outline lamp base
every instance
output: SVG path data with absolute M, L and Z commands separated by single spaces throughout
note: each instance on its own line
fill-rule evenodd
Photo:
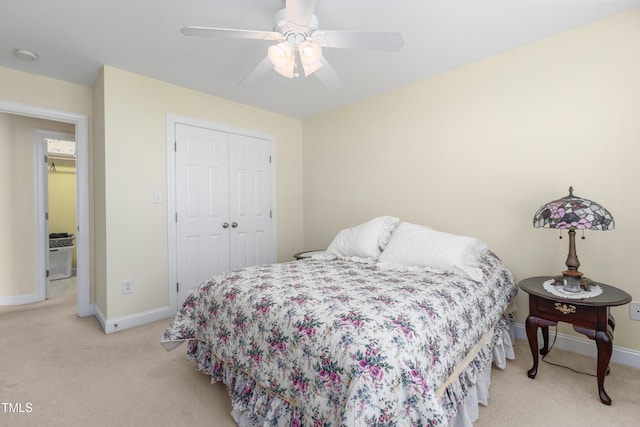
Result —
M 580 288 L 584 289 L 585 291 L 589 291 L 591 287 L 596 284 L 593 280 L 582 275 L 579 271 L 577 276 L 575 271 L 565 271 L 562 275 L 554 276 L 554 286 L 563 286 L 563 289 L 567 291 L 576 293 L 580 292 Z M 577 280 L 578 286 L 577 290 L 575 284 Z
M 573 270 L 568 270 L 563 272 L 563 284 L 564 282 L 563 289 L 567 292 L 578 293 L 582 291 L 581 284 L 581 280 L 583 273 Z

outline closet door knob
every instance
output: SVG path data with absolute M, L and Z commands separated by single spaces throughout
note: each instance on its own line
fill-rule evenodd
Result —
M 229 223 L 228 222 L 224 222 L 222 225 L 222 227 L 226 229 L 227 228 L 229 227 Z
M 236 222 L 232 222 L 231 226 L 232 228 L 236 228 L 238 225 L 238 223 Z

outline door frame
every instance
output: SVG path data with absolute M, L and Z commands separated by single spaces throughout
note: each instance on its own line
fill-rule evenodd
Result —
M 40 237 L 44 236 L 44 270 L 50 270 L 49 259 L 49 245 L 47 240 L 49 233 L 49 221 L 48 217 L 49 209 L 49 194 L 48 187 L 49 179 L 48 150 L 46 144 L 46 138 L 57 139 L 76 140 L 75 131 L 72 133 L 42 129 L 34 129 L 34 164 L 36 191 L 36 202 L 35 206 L 36 218 L 36 236 Z M 49 275 L 45 275 L 45 279 L 40 281 L 37 277 L 37 284 L 36 294 L 39 302 L 45 300 L 47 296 L 47 290 L 50 282 Z M 43 271 L 39 264 L 42 260 L 36 259 L 36 271 Z M 77 202 L 74 208 L 77 214 Z
M 167 185 L 168 245 L 168 271 L 169 275 L 168 292 L 169 306 L 172 316 L 178 311 L 177 269 L 177 230 L 176 217 L 177 213 L 176 206 L 176 177 L 175 128 L 176 124 L 198 127 L 230 133 L 243 135 L 268 140 L 271 159 L 271 201 L 270 199 L 272 213 L 271 230 L 272 239 L 271 244 L 272 263 L 277 260 L 277 235 L 276 170 L 275 141 L 274 135 L 194 118 L 171 113 L 167 113 L 166 120 L 167 126 L 166 130 L 167 144 Z
M 90 240 L 89 205 L 88 156 L 89 146 L 88 142 L 89 130 L 88 116 L 86 115 L 13 102 L 0 100 L 0 112 L 74 124 L 75 128 L 76 142 L 76 214 L 77 227 L 76 234 L 77 265 L 76 269 L 77 287 L 77 314 L 81 317 L 89 316 L 94 314 L 94 307 L 91 303 L 90 286 Z M 45 245 L 48 245 L 48 239 L 42 223 L 44 219 L 43 201 L 36 199 L 36 230 L 37 234 L 36 243 L 36 266 L 37 270 L 36 279 L 36 293 L 28 297 L 19 303 L 36 302 L 43 280 L 46 288 L 46 274 Z M 41 181 L 36 181 L 38 186 Z M 34 301 L 25 300 L 30 298 Z

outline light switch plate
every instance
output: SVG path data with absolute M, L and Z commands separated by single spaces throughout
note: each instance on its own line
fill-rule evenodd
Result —
M 161 191 L 154 191 L 153 194 L 153 202 L 156 204 L 161 204 L 163 201 L 163 195 Z
M 640 320 L 640 302 L 631 302 L 630 305 L 630 318 L 633 320 Z

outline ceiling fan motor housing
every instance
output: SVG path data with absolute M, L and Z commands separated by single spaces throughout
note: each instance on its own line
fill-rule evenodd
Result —
M 319 22 L 316 16 L 312 14 L 311 22 L 307 24 L 302 24 L 293 22 L 287 19 L 287 9 L 283 9 L 276 13 L 274 20 L 276 23 L 274 26 L 273 31 L 282 34 L 285 40 L 294 46 L 296 46 L 311 37 L 311 36 L 319 27 Z

